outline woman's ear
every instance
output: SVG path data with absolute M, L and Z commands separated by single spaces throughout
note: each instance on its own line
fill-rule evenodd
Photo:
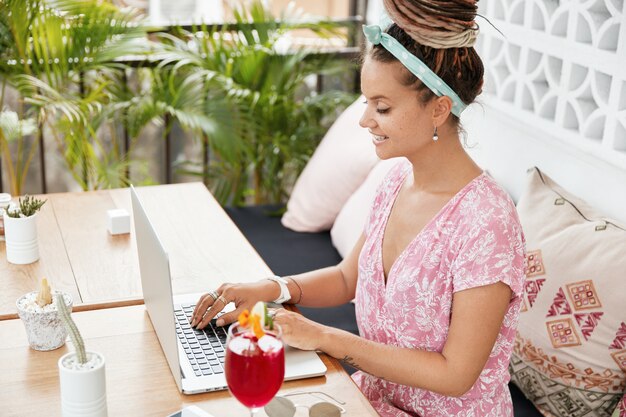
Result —
M 448 117 L 451 113 L 453 103 L 449 96 L 442 96 L 435 98 L 433 110 L 433 122 L 435 126 L 440 126 L 445 123 Z

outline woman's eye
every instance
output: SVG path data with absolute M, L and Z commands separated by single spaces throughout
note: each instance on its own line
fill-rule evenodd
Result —
M 378 108 L 376 109 L 377 113 L 382 114 L 384 114 L 388 112 L 389 110 L 389 108 Z

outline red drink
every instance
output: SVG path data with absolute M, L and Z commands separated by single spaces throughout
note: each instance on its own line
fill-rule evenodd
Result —
M 229 339 L 225 362 L 226 379 L 231 393 L 244 405 L 252 409 L 262 407 L 271 401 L 280 388 L 284 378 L 284 350 L 282 342 L 274 335 L 268 332 L 260 340 L 250 331 L 244 328 L 241 333 L 238 329 L 233 331 L 232 337 Z

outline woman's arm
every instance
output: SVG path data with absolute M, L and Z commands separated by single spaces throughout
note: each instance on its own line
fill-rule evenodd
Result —
M 358 272 L 358 257 L 364 242 L 364 236 L 362 235 L 349 255 L 336 266 L 325 268 L 285 278 L 292 298 L 287 303 L 297 303 L 303 306 L 324 307 L 339 305 L 347 302 L 354 298 Z M 221 326 L 235 321 L 240 313 L 245 309 L 250 310 L 258 300 L 268 302 L 277 299 L 280 294 L 280 288 L 278 284 L 270 280 L 263 280 L 254 283 L 246 284 L 224 284 L 217 288 L 217 293 L 227 301 L 235 303 L 235 310 L 222 316 L 217 320 L 217 325 Z M 223 302 L 214 300 L 208 293 L 201 297 L 195 308 L 191 324 L 200 329 L 204 328 L 225 306 Z
M 356 368 L 378 377 L 389 381 L 432 391 L 447 396 L 461 396 L 471 388 L 484 368 L 498 335 L 511 298 L 511 289 L 505 284 L 501 282 L 454 293 L 451 320 L 447 341 L 441 353 L 398 347 L 370 341 L 347 332 L 314 323 L 293 313 L 282 311 L 278 312 L 275 319 L 282 327 L 284 340 L 290 345 L 304 349 L 318 349 Z

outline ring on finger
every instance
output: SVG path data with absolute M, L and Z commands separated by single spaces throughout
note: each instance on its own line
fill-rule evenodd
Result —
M 217 292 L 218 291 L 211 291 L 207 294 L 211 296 L 214 302 L 218 299 L 219 295 Z
M 225 297 L 220 295 L 216 300 L 216 301 L 220 301 L 225 305 L 227 305 L 229 302 Z
M 275 318 L 277 311 L 278 310 L 268 310 L 268 316 L 273 319 Z

